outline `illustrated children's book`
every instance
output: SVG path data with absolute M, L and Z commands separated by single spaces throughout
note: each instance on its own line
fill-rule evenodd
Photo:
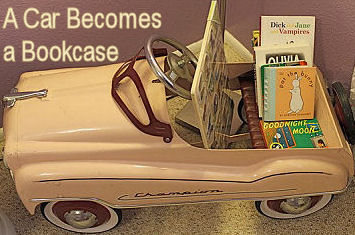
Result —
M 264 80 L 265 68 L 270 67 L 278 67 L 295 66 L 307 66 L 307 62 L 302 60 L 301 61 L 295 62 L 279 63 L 275 63 L 263 65 L 261 67 L 261 79 L 262 91 L 263 101 L 264 99 Z
M 316 67 L 290 66 L 292 67 L 270 67 L 264 68 L 264 110 L 263 121 L 270 121 L 295 120 L 308 119 L 312 119 L 314 115 L 315 87 L 316 73 Z
M 265 141 L 267 148 L 277 149 L 292 148 L 323 148 L 327 147 L 327 143 L 325 138 L 323 134 L 317 119 L 312 119 L 308 120 L 287 121 L 277 122 L 267 122 L 261 121 L 262 128 Z
M 261 16 L 261 46 L 267 46 L 285 44 L 302 44 L 309 43 L 312 48 L 312 55 L 313 53 L 315 33 L 315 16 Z
M 259 116 L 262 117 L 263 113 L 262 85 L 261 72 L 261 65 L 280 63 L 287 63 L 303 61 L 307 62 L 307 66 L 313 66 L 313 59 L 311 46 L 307 44 L 301 45 L 297 45 L 293 44 L 291 45 L 267 46 L 254 47 L 255 53 L 256 63 L 255 67 L 256 73 L 256 89 L 257 101 L 259 110 Z

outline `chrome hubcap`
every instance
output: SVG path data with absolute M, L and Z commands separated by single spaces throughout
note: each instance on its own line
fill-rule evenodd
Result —
M 311 201 L 312 203 L 311 197 L 297 197 L 295 198 L 290 198 L 280 204 L 280 208 L 285 212 L 291 214 L 299 214 L 304 212 L 310 208 L 311 206 Z
M 95 215 L 92 213 L 87 211 L 79 210 L 72 210 L 64 214 L 64 217 L 67 223 L 75 228 L 82 229 L 89 228 L 93 226 L 97 223 L 97 219 Z

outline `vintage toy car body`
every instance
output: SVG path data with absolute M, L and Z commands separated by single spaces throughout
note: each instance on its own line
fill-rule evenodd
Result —
M 30 99 L 18 101 L 12 108 L 5 109 L 4 128 L 6 139 L 4 158 L 13 175 L 19 197 L 32 215 L 36 206 L 45 202 L 68 201 L 92 201 L 116 208 L 121 208 L 202 202 L 238 199 L 264 200 L 309 195 L 316 195 L 338 193 L 345 189 L 354 172 L 352 154 L 335 118 L 321 76 L 317 80 L 316 114 L 326 136 L 329 147 L 324 149 L 296 149 L 288 150 L 204 149 L 191 146 L 182 139 L 174 131 L 172 142 L 166 143 L 162 138 L 143 133 L 134 126 L 113 100 L 110 91 L 111 78 L 120 65 L 116 64 L 102 67 L 24 73 L 16 87 L 18 91 L 48 90 L 47 97 Z M 151 83 L 156 77 L 143 60 L 137 62 L 138 70 L 145 75 L 142 81 L 154 113 L 159 120 L 165 123 L 170 123 L 165 96 L 164 87 L 161 83 Z M 145 122 L 149 120 L 144 116 L 145 108 L 139 101 L 139 95 L 133 86 L 122 87 L 121 95 L 126 98 L 132 111 Z
M 258 200 L 257 207 L 262 213 L 275 218 L 295 218 L 315 212 L 325 206 L 334 194 L 344 191 L 354 175 L 353 157 L 349 146 L 340 128 L 330 101 L 323 78 L 319 71 L 316 81 L 315 115 L 327 140 L 328 148 L 270 149 L 212 149 L 193 146 L 181 138 L 171 125 L 173 119 L 169 119 L 165 87 L 189 97 L 191 93 L 176 88 L 166 75 L 160 68 L 164 65 L 164 56 L 155 60 L 149 48 L 146 52 L 148 60 L 135 57 L 129 63 L 87 68 L 51 70 L 26 73 L 22 75 L 13 94 L 5 98 L 4 125 L 5 139 L 4 160 L 12 173 L 18 194 L 28 211 L 33 215 L 37 206 L 41 204 L 44 216 L 56 225 L 71 231 L 91 233 L 106 231 L 120 222 L 121 214 L 116 209 L 240 199 Z M 172 40 L 165 40 L 168 44 L 177 46 L 183 56 L 171 56 L 178 71 L 188 75 L 182 68 L 188 63 L 197 64 L 197 59 L 185 48 Z M 210 14 L 203 45 L 207 48 L 209 39 L 221 46 L 212 33 L 219 32 L 219 39 L 223 38 L 224 28 L 219 26 L 212 28 L 211 24 L 218 21 L 216 14 Z M 235 70 L 230 69 L 228 77 L 236 80 Z M 211 13 L 216 13 L 216 1 L 212 1 Z M 203 53 L 199 63 L 207 59 Z M 170 71 L 170 79 L 176 76 Z M 202 68 L 197 66 L 196 75 Z

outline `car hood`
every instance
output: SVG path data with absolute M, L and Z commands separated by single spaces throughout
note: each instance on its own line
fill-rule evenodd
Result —
M 26 73 L 22 75 L 17 86 L 18 91 L 34 91 L 48 88 L 48 95 L 44 98 L 34 98 L 17 101 L 14 107 L 5 110 L 4 126 L 9 132 L 16 131 L 17 135 L 10 139 L 16 139 L 18 143 L 24 141 L 59 142 L 137 142 L 147 138 L 147 135 L 139 131 L 130 121 L 115 102 L 111 95 L 111 84 L 113 76 L 121 64 L 78 69 L 68 69 Z M 161 122 L 169 123 L 165 97 L 164 86 L 160 83 L 151 83 L 156 78 L 145 60 L 136 62 L 135 68 L 141 78 L 154 113 Z M 149 121 L 139 95 L 133 83 L 128 81 L 119 87 L 119 94 L 133 113 L 146 125 Z

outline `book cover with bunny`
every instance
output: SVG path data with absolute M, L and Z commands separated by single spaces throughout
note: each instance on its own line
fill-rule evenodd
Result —
M 267 68 L 264 79 L 266 96 L 264 99 L 264 121 L 272 121 L 293 120 L 310 119 L 314 118 L 315 89 L 316 81 L 316 67 L 291 66 L 293 67 L 287 67 Z

